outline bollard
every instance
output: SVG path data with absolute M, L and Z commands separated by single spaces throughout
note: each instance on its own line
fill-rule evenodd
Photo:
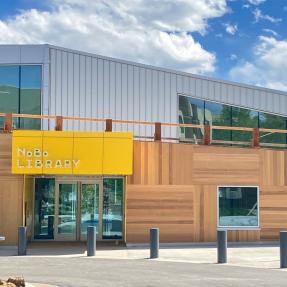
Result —
M 159 256 L 159 228 L 151 228 L 150 231 L 150 259 L 158 258 Z
M 25 226 L 20 226 L 18 229 L 18 256 L 21 256 L 26 255 L 27 251 L 27 230 Z
M 227 230 L 218 230 L 217 233 L 217 251 L 218 263 L 227 263 Z
M 96 227 L 94 226 L 88 226 L 87 229 L 87 256 L 95 256 L 96 250 Z
M 280 231 L 280 268 L 287 268 L 287 231 Z

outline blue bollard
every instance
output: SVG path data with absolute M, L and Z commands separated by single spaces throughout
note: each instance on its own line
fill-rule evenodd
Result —
M 87 256 L 95 256 L 96 252 L 96 227 L 94 226 L 88 226 L 87 229 Z
M 25 226 L 20 226 L 18 229 L 18 256 L 22 256 L 26 255 L 27 251 L 27 230 Z
M 158 258 L 159 256 L 159 228 L 151 228 L 150 231 L 150 257 L 151 259 Z
M 287 268 L 287 231 L 280 231 L 280 268 Z
M 227 230 L 218 230 L 217 233 L 217 256 L 218 260 L 217 262 L 221 264 L 222 263 L 227 263 Z

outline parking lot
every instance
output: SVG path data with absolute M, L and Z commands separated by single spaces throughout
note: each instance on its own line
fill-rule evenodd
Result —
M 9 276 L 24 276 L 27 281 L 54 284 L 58 286 L 210 286 L 211 282 L 215 286 L 263 286 L 284 286 L 287 279 L 287 272 L 283 269 L 279 269 L 279 252 L 278 243 L 258 244 L 229 244 L 228 253 L 228 264 L 216 264 L 217 258 L 216 246 L 212 244 L 183 244 L 161 245 L 160 258 L 155 260 L 149 260 L 149 249 L 147 245 L 125 246 L 98 246 L 96 257 L 87 257 L 85 251 L 85 245 L 81 244 L 56 243 L 58 244 L 37 243 L 29 246 L 27 256 L 18 257 L 16 247 L 0 247 L 0 278 L 5 278 Z

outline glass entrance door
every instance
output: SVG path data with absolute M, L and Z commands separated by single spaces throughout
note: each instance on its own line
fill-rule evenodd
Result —
M 60 241 L 85 241 L 87 237 L 87 226 L 96 226 L 97 236 L 97 240 L 119 240 L 123 238 L 123 233 L 124 211 L 123 205 L 124 199 L 124 183 L 123 178 L 112 178 L 94 179 L 78 179 L 36 178 L 35 181 L 34 205 L 33 230 L 33 239 L 44 239 Z
M 77 240 L 77 228 L 78 206 L 78 193 L 77 182 L 57 182 L 56 195 L 55 230 L 55 240 Z
M 102 221 L 98 219 L 102 218 L 100 210 L 103 210 L 99 202 L 102 202 L 100 188 L 101 190 L 101 183 L 94 181 L 76 181 L 74 182 L 57 182 L 56 187 L 56 197 L 55 220 L 55 240 L 66 240 L 70 241 L 79 240 L 86 240 L 88 226 L 96 226 L 98 240 L 102 238 Z

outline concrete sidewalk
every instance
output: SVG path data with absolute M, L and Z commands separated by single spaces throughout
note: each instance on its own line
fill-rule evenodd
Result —
M 228 249 L 228 265 L 247 267 L 274 269 L 279 268 L 279 242 L 272 242 L 270 243 L 230 243 Z M 160 249 L 160 258 L 156 261 L 182 262 L 186 263 L 213 264 L 217 262 L 217 250 L 215 244 L 161 244 Z M 28 252 L 28 257 L 86 257 L 86 248 L 84 244 L 74 243 L 42 243 L 33 243 L 29 245 Z M 97 246 L 96 258 L 123 260 L 121 259 L 141 260 L 149 258 L 149 245 L 128 245 L 127 247 L 121 246 Z M 13 256 L 17 255 L 17 249 L 14 247 L 0 247 L 0 256 Z

